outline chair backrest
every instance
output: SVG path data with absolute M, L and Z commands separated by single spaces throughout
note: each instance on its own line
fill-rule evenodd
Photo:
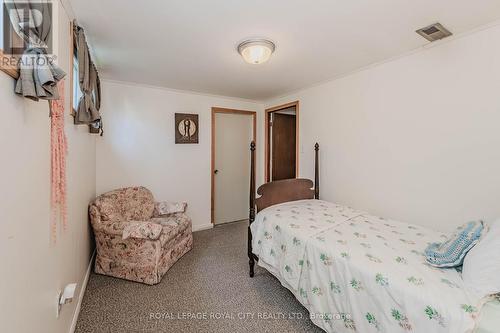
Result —
M 127 188 L 119 189 L 105 193 L 96 198 L 92 204 L 97 207 L 102 221 L 116 221 L 125 220 L 146 221 L 152 218 L 154 210 L 155 204 L 154 198 L 150 190 L 144 187 L 129 187 Z

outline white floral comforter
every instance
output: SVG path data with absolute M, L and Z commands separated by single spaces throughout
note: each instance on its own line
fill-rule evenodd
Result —
M 253 238 L 253 251 L 259 258 L 258 264 L 273 273 L 296 297 L 309 311 L 313 322 L 328 332 L 356 331 L 361 332 L 467 332 L 473 330 L 478 312 L 483 300 L 465 289 L 460 274 L 454 269 L 439 269 L 428 266 L 422 253 L 428 243 L 442 240 L 446 235 L 418 226 L 382 219 L 350 208 L 319 200 L 302 200 L 269 207 L 259 213 L 251 227 Z

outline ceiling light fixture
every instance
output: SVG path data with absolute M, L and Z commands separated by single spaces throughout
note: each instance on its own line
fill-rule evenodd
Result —
M 272 41 L 265 39 L 250 39 L 242 42 L 238 45 L 237 49 L 239 53 L 247 63 L 254 64 L 261 64 L 267 62 L 270 58 L 272 54 L 275 50 L 275 45 Z

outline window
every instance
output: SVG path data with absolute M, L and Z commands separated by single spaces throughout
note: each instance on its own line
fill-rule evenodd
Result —
M 87 96 L 87 88 L 83 94 L 79 80 L 80 65 L 78 56 L 83 52 L 89 53 L 85 40 L 83 29 L 71 22 L 72 40 L 71 75 L 72 83 L 71 81 L 72 92 L 71 96 L 72 114 L 75 118 L 74 123 L 78 125 L 88 125 L 90 133 L 102 135 L 102 123 L 98 113 L 100 104 L 100 89 L 98 73 L 89 55 L 89 62 L 85 64 L 89 69 L 88 76 L 89 84 L 88 91 L 91 95 Z M 80 100 L 85 97 L 85 108 L 89 108 L 89 110 L 78 110 Z M 79 46 L 84 49 L 78 49 Z
M 4 5 L 3 1 L 0 0 L 1 7 L 0 18 L 0 50 L 3 50 L 3 44 L 4 36 L 3 38 L 4 30 L 3 32 L 4 16 Z
M 77 110 L 79 101 L 82 95 L 79 82 L 79 67 L 77 53 L 76 48 L 74 48 L 73 57 L 73 72 L 72 77 L 73 81 L 72 85 L 72 107 L 75 112 Z
M 0 71 L 3 71 L 12 77 L 16 79 L 19 75 L 17 67 L 17 62 L 16 58 L 11 56 L 5 55 L 3 51 L 4 49 L 4 23 L 8 19 L 6 11 L 4 4 L 4 1 L 0 0 L 1 9 L 0 10 Z M 18 36 L 13 36 L 16 37 Z

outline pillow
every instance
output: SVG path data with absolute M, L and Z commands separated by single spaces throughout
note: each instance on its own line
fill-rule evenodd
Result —
M 461 226 L 457 229 L 456 233 L 443 243 L 433 243 L 428 246 L 425 251 L 426 259 L 429 264 L 436 267 L 456 267 L 462 265 L 464 257 L 467 253 L 480 239 L 484 226 L 482 221 L 472 221 Z
M 185 211 L 187 206 L 187 202 L 170 202 L 164 201 L 162 202 L 158 202 L 155 204 L 158 215 L 165 215 L 177 213 L 181 213 Z
M 480 241 L 466 256 L 464 262 L 462 277 L 465 285 L 471 289 L 479 293 L 484 297 L 490 295 L 500 293 L 500 219 L 490 225 L 490 229 Z

